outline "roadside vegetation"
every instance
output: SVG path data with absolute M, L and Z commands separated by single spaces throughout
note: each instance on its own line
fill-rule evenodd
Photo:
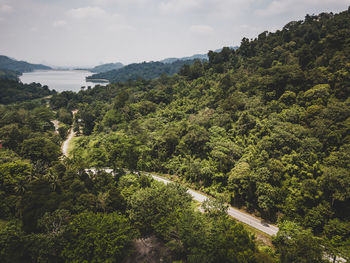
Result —
M 350 261 L 350 22 L 350 9 L 339 14 L 325 13 L 305 17 L 304 21 L 293 21 L 274 33 L 263 32 L 254 39 L 243 39 L 238 49 L 223 48 L 220 52 L 208 52 L 209 62 L 196 61 L 193 65 L 184 65 L 178 74 L 171 77 L 163 75 L 159 79 L 122 82 L 80 91 L 56 93 L 50 99 L 50 109 L 42 102 L 29 101 L 0 107 L 0 139 L 4 141 L 0 154 L 0 219 L 6 224 L 0 228 L 0 262 L 83 262 L 121 262 L 134 255 L 137 242 L 151 237 L 159 241 L 166 252 L 162 258 L 163 262 L 324 262 L 341 257 Z M 164 185 L 153 181 L 146 175 L 124 174 L 122 167 L 131 171 L 154 171 L 159 173 L 176 175 L 180 182 L 190 184 L 199 190 L 279 225 L 281 231 L 272 239 L 273 248 L 258 249 L 255 237 L 245 230 L 243 226 L 227 217 L 223 202 L 211 201 L 204 206 L 204 213 L 199 212 L 184 188 L 178 184 Z M 75 140 L 71 157 L 60 160 L 60 145 L 64 137 L 54 133 L 51 121 L 56 118 L 67 125 L 73 125 L 73 109 L 78 109 L 73 127 L 81 136 Z M 116 173 L 115 177 L 104 172 L 86 173 L 88 167 L 100 168 L 111 167 Z
M 303 21 L 293 21 L 274 33 L 264 32 L 254 39 L 243 39 L 240 48 L 236 50 L 225 48 L 219 53 L 209 52 L 209 63 L 198 61 L 191 66 L 185 65 L 175 77 L 164 77 L 151 81 L 141 80 L 133 82 L 119 83 L 80 92 L 76 94 L 62 93 L 53 97 L 52 105 L 58 105 L 55 101 L 66 101 L 63 107 L 78 107 L 83 136 L 77 141 L 73 156 L 82 156 L 86 166 L 101 167 L 124 167 L 131 170 L 154 171 L 165 174 L 176 174 L 181 182 L 187 183 L 213 196 L 224 196 L 228 202 L 273 222 L 292 222 L 316 239 L 315 244 L 325 242 L 332 253 L 349 257 L 350 232 L 343 229 L 350 229 L 350 160 L 349 128 L 350 106 L 349 96 L 350 18 L 349 10 L 339 14 L 325 13 L 313 16 L 307 15 Z

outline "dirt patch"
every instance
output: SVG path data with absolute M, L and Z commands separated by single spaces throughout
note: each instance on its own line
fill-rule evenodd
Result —
M 254 235 L 255 233 L 255 238 L 258 244 L 261 243 L 259 244 L 265 245 L 271 247 L 273 247 L 271 237 L 264 235 L 266 234 L 260 234 L 262 233 L 255 232 Z
M 134 241 L 134 251 L 132 255 L 124 259 L 121 263 L 157 263 L 162 262 L 166 263 L 168 262 L 172 262 L 171 257 L 170 251 L 166 247 L 164 243 L 154 236 L 150 236 L 152 237 L 138 239 Z

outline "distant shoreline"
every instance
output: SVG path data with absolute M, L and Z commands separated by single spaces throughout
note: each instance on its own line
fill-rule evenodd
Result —
M 66 69 L 54 69 L 52 70 L 36 70 L 32 72 L 24 73 L 20 78 L 21 83 L 29 84 L 34 82 L 36 83 L 40 83 L 49 87 L 49 89 L 53 89 L 59 92 L 70 91 L 79 92 L 82 87 L 93 87 L 96 85 L 107 85 L 109 82 L 105 80 L 91 80 L 86 78 L 92 75 L 92 73 L 86 70 Z

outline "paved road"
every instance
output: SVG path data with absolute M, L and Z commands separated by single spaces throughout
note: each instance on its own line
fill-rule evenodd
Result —
M 275 226 L 267 223 L 262 220 L 252 216 L 237 209 L 229 206 L 228 210 L 228 214 L 239 221 L 244 223 L 267 234 L 271 236 L 276 235 L 279 229 Z M 192 195 L 193 199 L 201 203 L 208 199 L 208 197 L 202 194 L 188 188 L 188 192 Z M 145 173 L 153 178 L 158 181 L 166 184 L 174 182 L 154 174 L 149 173 Z M 343 263 L 348 262 L 343 257 L 337 257 L 336 263 Z M 96 173 L 98 169 L 92 168 L 86 169 L 87 173 L 89 171 Z M 105 168 L 104 171 L 108 173 L 113 173 L 113 169 Z M 333 258 L 325 254 L 325 258 L 329 260 L 329 261 L 333 261 Z
M 227 211 L 229 215 L 237 220 L 246 224 L 267 234 L 271 236 L 276 235 L 279 229 L 275 226 L 267 223 L 262 220 L 252 216 L 237 209 L 230 206 L 229 205 L 228 211 Z M 192 195 L 193 199 L 201 203 L 208 199 L 208 197 L 189 188 L 188 192 Z M 149 173 L 145 173 L 151 177 L 158 181 L 166 184 L 171 183 L 173 182 L 169 180 L 154 174 Z M 112 169 L 105 168 L 103 170 L 109 173 L 113 173 Z M 93 168 L 89 169 L 85 169 L 88 171 L 92 171 L 95 174 L 97 170 Z
M 229 206 L 228 210 L 228 214 L 232 217 L 246 224 L 267 234 L 271 236 L 276 235 L 279 229 L 275 226 L 264 222 L 263 221 L 241 211 L 230 206 Z M 205 201 L 208 197 L 193 190 L 189 189 L 188 191 L 192 196 L 195 200 L 201 203 Z M 149 174 L 156 180 L 165 183 L 170 183 L 172 182 L 168 180 L 153 174 Z

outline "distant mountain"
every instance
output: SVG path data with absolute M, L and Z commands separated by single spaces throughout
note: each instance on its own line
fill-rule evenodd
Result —
M 34 71 L 35 70 L 50 70 L 51 68 L 47 66 L 40 64 L 33 64 L 23 61 L 18 61 L 9 57 L 0 55 L 0 69 L 4 69 L 16 71 L 21 73 Z
M 175 74 L 179 72 L 182 67 L 186 64 L 193 64 L 195 60 L 183 60 L 185 61 L 178 60 L 174 61 L 176 62 L 170 63 L 154 62 L 150 62 L 136 63 L 125 66 L 119 69 L 97 74 L 91 76 L 86 78 L 87 80 L 92 81 L 98 79 L 105 79 L 112 83 L 117 82 L 124 82 L 130 80 L 135 80 L 139 78 L 150 80 L 150 79 L 154 79 L 159 77 L 163 74 L 170 76 Z
M 164 74 L 170 76 L 175 74 L 179 72 L 181 68 L 185 65 L 191 65 L 197 60 L 205 61 L 209 59 L 207 54 L 197 54 L 188 57 L 176 58 L 169 58 L 156 62 L 147 62 L 130 64 L 122 67 L 118 69 L 114 69 L 109 71 L 104 71 L 110 67 L 114 67 L 122 65 L 121 63 L 113 63 L 101 65 L 89 70 L 98 73 L 88 77 L 86 79 L 90 81 L 95 81 L 104 79 L 110 82 L 124 82 L 130 80 L 135 80 L 139 78 L 148 80 L 157 78 Z M 215 50 L 215 52 L 220 52 L 223 48 Z M 239 47 L 230 47 L 230 48 L 235 50 Z
M 183 61 L 199 59 L 200 60 L 207 60 L 209 59 L 207 54 L 197 54 L 190 56 L 186 57 L 176 58 L 167 58 L 160 61 L 160 62 L 165 63 L 172 63 L 178 60 Z M 239 48 L 238 46 L 237 46 L 232 47 L 231 45 L 230 49 L 234 49 L 235 50 Z M 216 49 L 215 52 L 221 52 L 222 48 L 218 49 Z
M 169 64 L 179 60 L 181 61 L 196 60 L 194 59 L 204 60 L 208 60 L 208 58 L 207 54 L 195 54 L 195 55 L 187 57 L 177 58 L 167 58 L 160 61 L 161 62 L 167 64 Z
M 96 73 L 100 73 L 107 72 L 113 70 L 117 70 L 125 66 L 122 63 L 118 62 L 114 63 L 109 63 L 100 65 L 98 66 L 93 67 L 95 68 L 90 69 L 90 71 Z

